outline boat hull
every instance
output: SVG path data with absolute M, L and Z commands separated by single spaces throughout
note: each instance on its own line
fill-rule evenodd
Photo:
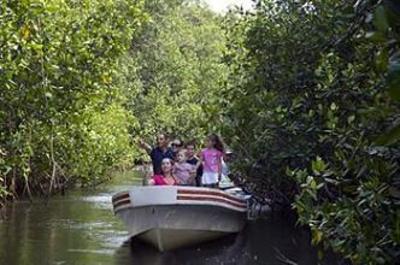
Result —
M 113 200 L 115 213 L 122 219 L 129 231 L 131 237 L 136 237 L 149 243 L 161 251 L 169 250 L 192 245 L 218 238 L 231 233 L 236 233 L 242 230 L 245 224 L 246 216 L 246 207 L 245 200 L 221 191 L 205 188 L 157 187 L 137 187 L 128 192 L 118 194 L 114 196 Z
M 166 251 L 198 244 L 204 242 L 210 241 L 224 236 L 228 233 L 214 231 L 200 230 L 185 230 L 179 229 L 175 230 L 167 229 L 152 229 L 137 236 L 140 240 L 144 241 L 158 249 L 160 251 Z

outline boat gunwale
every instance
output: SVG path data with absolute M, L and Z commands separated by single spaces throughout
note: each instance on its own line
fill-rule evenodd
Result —
M 146 187 L 150 188 L 155 189 L 176 188 L 177 192 L 177 193 L 182 192 L 190 193 L 195 192 L 199 192 L 217 194 L 227 198 L 227 199 L 231 199 L 239 202 L 246 203 L 246 199 L 241 198 L 232 194 L 230 194 L 224 190 L 214 189 L 216 188 L 199 187 L 177 186 L 133 186 L 135 187 L 131 189 L 118 192 L 112 196 L 112 202 L 121 199 L 119 198 L 126 195 L 130 196 L 130 192 L 135 188 L 141 188 Z
M 123 210 L 132 209 L 137 209 L 147 207 L 158 207 L 179 206 L 177 207 L 184 206 L 195 206 L 200 207 L 202 206 L 217 207 L 232 211 L 245 213 L 247 211 L 247 207 L 246 206 L 240 207 L 231 205 L 227 205 L 227 203 L 225 202 L 198 201 L 196 202 L 183 201 L 167 204 L 151 204 L 145 205 L 135 206 L 130 202 L 125 202 L 124 200 L 124 203 L 115 207 L 114 205 L 113 207 L 114 215 Z
M 178 202 L 179 200 L 192 201 L 200 201 L 213 202 L 217 202 L 229 204 L 232 206 L 240 208 L 246 208 L 246 204 L 242 203 L 237 203 L 232 201 L 228 201 L 228 200 L 224 198 L 220 198 L 216 197 L 217 198 L 209 197 L 202 197 L 200 196 L 196 197 L 188 195 L 178 195 L 177 198 Z
M 238 203 L 246 204 L 246 200 L 233 195 L 226 192 L 222 191 L 216 189 L 200 190 L 201 192 L 197 191 L 199 190 L 187 189 L 178 189 L 177 192 L 178 195 L 184 195 L 179 193 L 186 193 L 185 195 L 189 194 L 192 195 L 200 195 L 207 194 L 205 195 L 215 196 L 215 195 L 224 197 L 226 199 L 232 200 L 237 202 Z M 204 194 L 199 194 L 202 193 Z
M 226 193 L 228 192 L 210 188 L 199 187 L 167 186 L 169 187 L 161 186 L 150 186 L 149 192 L 159 189 L 172 189 L 176 192 L 176 196 L 174 200 L 168 201 L 161 203 L 146 203 L 143 205 L 134 205 L 132 194 L 135 188 L 116 193 L 112 198 L 113 209 L 115 214 L 119 211 L 128 208 L 151 207 L 165 205 L 176 206 L 183 205 L 206 206 L 211 206 L 220 207 L 235 211 L 244 212 L 247 210 L 247 205 L 246 200 L 232 194 Z M 144 189 L 143 186 L 137 186 L 136 188 Z

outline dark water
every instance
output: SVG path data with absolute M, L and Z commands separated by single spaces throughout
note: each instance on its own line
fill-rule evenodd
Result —
M 99 188 L 94 191 L 76 191 L 62 197 L 54 197 L 47 203 L 41 200 L 37 200 L 32 203 L 28 202 L 18 202 L 10 205 L 3 209 L 0 224 L 0 265 L 40 265 L 44 264 L 61 265 L 67 264 L 88 265 L 115 264 L 121 265 L 132 264 L 145 265 L 202 264 L 213 265 L 232 264 L 259 265 L 302 264 L 308 265 L 319 264 L 339 264 L 333 256 L 325 254 L 323 261 L 319 261 L 317 251 L 309 245 L 310 238 L 307 230 L 295 227 L 285 216 L 276 217 L 266 220 L 249 223 L 246 228 L 241 234 L 195 247 L 161 254 L 140 242 L 134 241 L 129 241 L 123 226 L 119 220 L 113 216 L 110 200 L 113 193 L 125 189 L 139 181 L 131 175 L 126 174 L 118 177 L 115 182 Z

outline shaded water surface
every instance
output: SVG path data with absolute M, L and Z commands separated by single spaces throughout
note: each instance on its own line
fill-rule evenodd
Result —
M 128 237 L 121 222 L 112 214 L 111 198 L 112 194 L 125 189 L 134 184 L 140 182 L 134 176 L 126 174 L 116 178 L 115 183 L 110 183 L 95 190 L 71 192 L 65 196 L 55 197 L 48 202 L 37 200 L 31 203 L 22 201 L 8 205 L 2 212 L 2 221 L 0 218 L 0 265 L 36 265 L 49 264 L 60 265 L 74 264 L 91 265 L 114 264 L 122 265 L 131 264 L 145 265 L 202 264 L 212 265 L 233 264 L 257 265 L 302 264 L 308 265 L 317 264 L 340 264 L 331 256 L 326 254 L 323 262 L 318 261 L 316 250 L 311 247 L 309 243 L 310 239 L 307 230 L 294 227 L 285 217 L 276 217 L 266 220 L 249 223 L 244 231 L 237 236 L 232 236 L 199 246 L 161 254 L 150 247 L 134 240 L 128 242 Z

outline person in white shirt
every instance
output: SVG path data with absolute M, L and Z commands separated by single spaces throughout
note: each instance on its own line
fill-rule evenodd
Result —
M 228 149 L 225 153 L 225 155 L 222 161 L 221 166 L 222 164 L 221 176 L 221 180 L 219 184 L 219 187 L 222 188 L 233 187 L 234 185 L 232 181 L 230 180 L 229 176 L 230 172 L 228 163 L 230 162 L 232 155 L 232 151 Z

